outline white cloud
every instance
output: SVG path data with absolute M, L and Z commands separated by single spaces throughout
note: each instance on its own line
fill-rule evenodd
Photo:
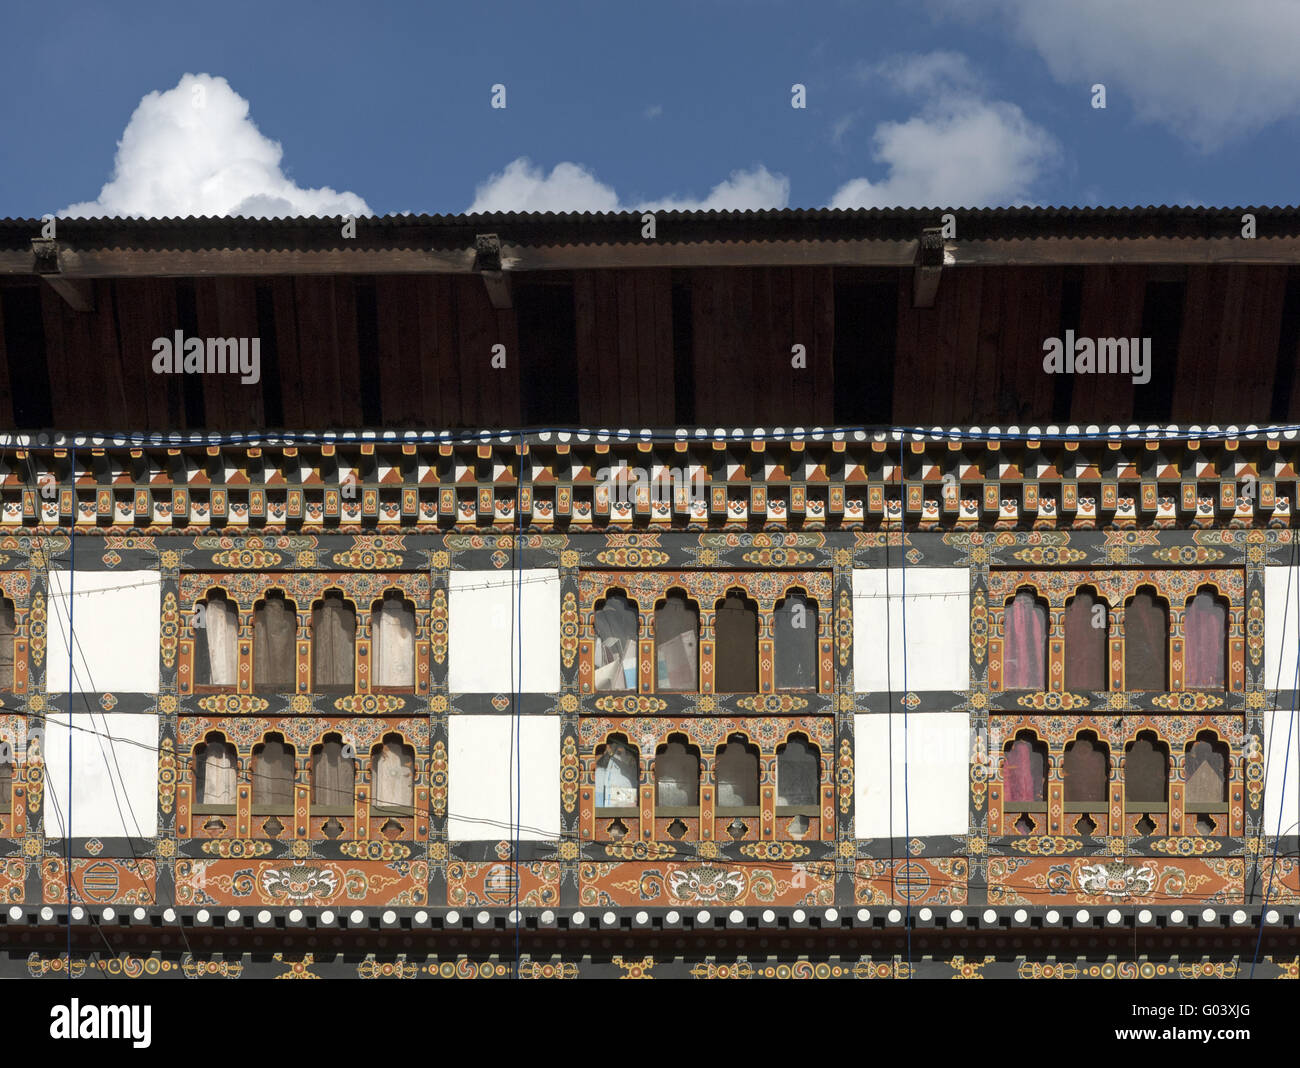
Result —
M 919 113 L 905 121 L 880 123 L 873 134 L 873 158 L 888 169 L 879 181 L 863 177 L 848 181 L 833 195 L 831 208 L 906 206 L 972 207 L 1029 203 L 1035 182 L 1060 160 L 1060 150 L 1054 138 L 1010 102 L 983 99 L 983 84 L 963 55 L 947 52 L 900 56 L 866 69 L 889 82 L 899 92 L 925 98 Z
M 580 164 L 565 162 L 556 165 L 549 174 L 525 157 L 521 157 L 477 187 L 469 212 L 609 212 L 625 210 L 754 210 L 786 207 L 789 197 L 789 180 L 758 165 L 748 171 L 734 171 L 728 179 L 716 185 L 705 199 L 670 197 L 623 202 L 613 187 L 604 183 Z
M 282 146 L 264 136 L 249 116 L 249 104 L 219 76 L 185 74 L 174 89 L 146 94 L 134 111 L 118 144 L 112 179 L 103 186 L 96 200 L 71 205 L 59 213 L 66 216 L 262 216 L 372 214 L 365 201 L 355 194 L 327 188 L 302 188 L 281 171 Z
M 1300 65 L 1296 60 L 1296 43 L 1300 38 L 1300 5 L 1293 0 L 1108 0 L 930 0 L 933 7 L 966 18 L 1002 17 L 1019 39 L 1039 53 L 1055 81 L 1078 88 L 1080 107 L 1088 106 L 1088 88 L 1095 83 L 1107 84 L 1113 108 L 1115 88 L 1124 93 L 1140 119 L 1163 124 L 1205 152 L 1255 132 L 1276 120 L 1300 113 Z
M 646 119 L 654 119 L 662 116 L 664 110 L 662 106 L 657 104 L 646 108 L 643 114 Z

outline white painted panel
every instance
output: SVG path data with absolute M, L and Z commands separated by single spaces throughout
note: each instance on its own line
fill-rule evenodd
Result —
M 1266 835 L 1277 835 L 1280 821 L 1282 835 L 1295 835 L 1300 833 L 1300 712 L 1265 710 L 1264 715 L 1265 761 L 1264 831 Z M 1288 761 L 1288 734 L 1290 741 Z
M 72 692 L 157 693 L 159 688 L 161 574 L 153 571 L 97 572 L 50 572 L 49 634 L 47 692 L 67 692 L 69 679 L 69 643 L 67 635 L 70 608 L 74 634 Z
M 857 692 L 904 690 L 904 655 L 906 651 L 907 690 L 963 690 L 969 686 L 969 570 L 964 568 L 910 568 L 906 569 L 906 618 L 904 622 L 903 568 L 853 570 L 854 685 Z M 906 649 L 902 638 L 906 622 Z
M 152 836 L 157 833 L 158 779 L 158 721 L 155 715 L 114 713 L 74 713 L 70 732 L 66 713 L 50 712 L 45 733 L 45 825 L 47 837 L 63 837 L 70 807 L 73 836 L 120 837 Z M 69 750 L 71 745 L 71 781 L 69 777 Z
M 519 676 L 521 692 L 554 692 L 560 690 L 560 579 L 558 569 L 525 569 L 517 574 L 512 571 L 453 571 L 449 577 L 449 689 L 457 693 L 500 693 L 514 691 Z M 519 629 L 511 630 L 514 614 L 520 615 L 522 638 L 522 669 L 520 673 Z
M 1297 665 L 1297 639 L 1300 635 L 1300 625 L 1297 620 L 1297 603 L 1300 598 L 1300 569 L 1283 566 L 1265 567 L 1265 687 L 1288 690 L 1296 687 Z
M 903 715 L 856 715 L 854 747 L 855 775 L 855 835 L 859 838 L 904 837 L 947 834 L 966 835 L 969 829 L 969 722 L 967 713 L 925 713 L 907 716 L 905 760 Z M 891 823 L 891 784 L 893 813 Z
M 557 716 L 455 715 L 449 719 L 449 840 L 537 840 L 560 836 L 560 723 Z M 520 728 L 517 742 L 512 736 L 512 726 Z

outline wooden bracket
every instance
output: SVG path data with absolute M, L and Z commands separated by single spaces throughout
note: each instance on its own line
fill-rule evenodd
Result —
M 926 228 L 922 232 L 918 247 L 914 270 L 914 308 L 929 308 L 934 307 L 944 262 L 944 246 L 941 228 Z
M 53 239 L 35 238 L 31 241 L 34 258 L 34 269 L 70 307 L 79 312 L 94 312 L 94 296 L 93 283 L 85 279 L 72 279 L 62 276 L 57 242 Z
M 512 295 L 511 282 L 507 273 L 502 268 L 500 235 L 492 234 L 478 234 L 475 238 L 475 270 L 482 276 L 492 307 L 499 310 L 512 308 Z

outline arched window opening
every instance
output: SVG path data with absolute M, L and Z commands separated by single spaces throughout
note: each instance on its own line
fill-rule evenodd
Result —
M 1003 674 L 1003 689 L 1042 690 L 1046 688 L 1046 674 L 1048 606 L 1031 590 L 1020 590 L 1006 607 L 1004 617 Z
M 1068 691 L 1103 691 L 1108 689 L 1109 665 L 1108 637 L 1109 631 L 1109 613 L 1107 604 L 1092 591 L 1083 589 L 1067 602 L 1064 613 L 1064 688 Z
M 620 736 L 614 736 L 603 748 L 603 752 L 596 762 L 595 775 L 595 805 L 597 809 L 634 809 L 638 806 L 639 760 L 637 751 Z
M 1202 731 L 1187 747 L 1184 764 L 1185 794 L 1185 809 L 1188 820 L 1196 833 L 1205 835 L 1223 832 L 1225 818 L 1229 810 L 1229 781 L 1230 777 L 1229 748 L 1212 731 Z
M 372 808 L 411 810 L 414 806 L 415 755 L 413 747 L 405 743 L 399 734 L 386 734 L 371 754 Z
M 342 809 L 352 812 L 355 795 L 355 764 L 353 756 L 345 755 L 342 737 L 336 734 L 330 734 L 318 745 L 312 748 L 311 759 L 312 790 L 311 803 L 313 808 Z
M 1066 745 L 1063 761 L 1064 785 L 1064 800 L 1067 806 L 1071 804 L 1104 807 L 1107 802 L 1109 767 L 1108 747 L 1089 732 L 1083 732 L 1079 738 Z
M 756 604 L 737 591 L 732 591 L 716 606 L 715 617 L 716 648 L 714 681 L 715 691 L 721 693 L 756 693 L 758 689 L 758 613 Z
M 195 802 L 200 805 L 233 807 L 236 803 L 237 765 L 237 755 L 234 745 L 226 741 L 221 733 L 212 731 L 194 751 L 193 770 L 195 785 Z
M 356 614 L 354 607 L 344 599 L 340 590 L 329 590 L 313 608 L 312 655 L 313 692 L 350 692 L 354 689 Z
M 1168 804 L 1169 762 L 1168 748 L 1153 732 L 1143 731 L 1126 748 L 1124 771 L 1124 785 L 1126 805 L 1163 807 Z
M 718 811 L 757 807 L 759 787 L 759 754 L 757 748 L 749 744 L 740 736 L 733 736 L 717 756 L 715 761 L 714 770 L 717 787 L 716 801 Z
M 256 605 L 254 611 L 253 678 L 255 688 L 261 691 L 292 692 L 296 689 L 296 653 L 297 609 L 294 603 L 286 600 L 284 594 L 278 591 L 270 591 L 265 598 Z
M 779 814 L 782 808 L 814 808 L 820 804 L 820 757 L 818 749 L 797 733 L 777 749 L 777 794 L 776 803 Z
M 1184 616 L 1184 685 L 1189 689 L 1224 690 L 1227 682 L 1227 633 L 1228 607 L 1226 602 L 1208 590 L 1200 590 L 1188 603 Z
M 774 616 L 775 682 L 777 690 L 813 690 L 817 689 L 818 631 L 818 615 L 816 603 L 808 599 L 802 592 L 793 591 L 776 604 Z
M 6 597 L 0 597 L 0 691 L 11 691 L 14 684 L 14 640 L 16 621 L 14 601 Z
M 286 744 L 281 736 L 272 734 L 264 743 L 254 747 L 252 765 L 252 807 L 258 811 L 283 810 L 292 809 L 295 777 L 295 752 L 292 746 Z
M 414 604 L 408 600 L 398 591 L 388 591 L 372 610 L 371 620 L 372 634 L 372 684 L 377 688 L 414 690 L 416 677 L 415 651 L 416 621 Z
M 699 616 L 696 607 L 689 602 L 682 590 L 671 590 L 655 612 L 656 690 L 665 692 L 697 690 L 699 685 L 698 651 Z
M 621 591 L 614 590 L 597 606 L 594 615 L 595 639 L 593 653 L 595 690 L 602 692 L 618 692 L 635 691 L 637 687 L 638 657 L 638 607 Z
M 213 590 L 199 606 L 195 621 L 196 631 L 194 677 L 197 686 L 236 687 L 238 674 L 238 655 L 237 651 L 238 617 L 237 608 L 222 590 Z
M 654 774 L 656 793 L 656 806 L 660 808 L 699 808 L 699 794 L 700 761 L 698 751 L 688 747 L 681 741 L 671 740 L 665 745 L 659 747 L 654 764 Z
M 1125 647 L 1125 686 L 1127 690 L 1166 690 L 1168 686 L 1168 654 L 1169 616 L 1167 606 L 1155 596 L 1155 591 L 1145 587 L 1139 590 L 1126 606 L 1124 627 Z
M 1048 749 L 1046 745 L 1032 731 L 1022 730 L 1006 746 L 1002 766 L 1003 799 L 1007 805 L 1034 805 L 1045 803 L 1047 795 Z

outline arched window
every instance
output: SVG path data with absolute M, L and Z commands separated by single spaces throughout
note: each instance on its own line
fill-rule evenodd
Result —
M 593 652 L 594 682 L 596 691 L 611 692 L 635 691 L 637 687 L 638 646 L 638 607 L 621 591 L 611 591 L 604 600 L 597 605 L 594 615 L 595 638 Z
M 813 807 L 819 805 L 820 769 L 819 751 L 802 736 L 797 734 L 777 748 L 777 794 L 776 803 L 778 810 L 784 807 Z
M 1046 801 L 1046 789 L 1048 765 L 1048 748 L 1032 731 L 1022 730 L 1006 746 L 1002 764 L 1003 799 L 1006 804 L 1034 804 Z
M 237 755 L 234 745 L 227 742 L 220 732 L 211 732 L 205 737 L 205 741 L 194 749 L 193 771 L 195 784 L 195 802 L 201 805 L 232 806 L 236 805 Z
M 718 810 L 754 807 L 758 806 L 759 776 L 759 755 L 757 749 L 749 744 L 740 736 L 733 736 L 718 755 L 715 761 L 714 770 L 717 787 L 716 802 Z
M 1184 685 L 1190 689 L 1224 690 L 1226 686 L 1227 638 L 1228 607 L 1225 601 L 1206 590 L 1199 590 L 1187 605 L 1184 618 L 1185 654 Z
M 352 756 L 345 756 L 341 735 L 329 734 L 322 743 L 312 748 L 311 756 L 312 793 L 311 802 L 313 807 L 352 809 L 355 795 L 355 764 Z
M 1184 764 L 1185 794 L 1185 810 L 1198 834 L 1211 834 L 1220 827 L 1223 816 L 1228 812 L 1230 767 L 1228 746 L 1219 740 L 1213 732 L 1203 731 L 1198 734 L 1196 740 L 1187 746 Z
M 1147 587 L 1139 590 L 1126 606 L 1124 630 L 1125 642 L 1125 686 L 1127 690 L 1166 690 L 1168 685 L 1168 646 L 1169 620 L 1167 607 Z
M 1046 667 L 1048 606 L 1030 590 L 1020 590 L 1006 607 L 1004 618 L 1003 677 L 1003 689 L 1016 689 L 1042 690 L 1046 688 Z
M 1109 615 L 1106 602 L 1087 589 L 1083 589 L 1067 602 L 1064 613 L 1064 688 L 1068 691 L 1103 691 L 1108 689 L 1108 673 L 1109 654 L 1108 647 Z
M 254 606 L 253 679 L 255 688 L 262 691 L 293 692 L 296 687 L 296 651 L 297 609 L 294 603 L 286 600 L 284 594 L 278 591 L 270 591 L 262 601 Z
M 654 775 L 656 791 L 656 806 L 661 808 L 680 807 L 698 807 L 700 764 L 698 753 L 679 741 L 673 740 L 659 747 L 654 764 Z
M 295 756 L 293 747 L 286 744 L 280 736 L 272 734 L 264 743 L 254 747 L 252 765 L 252 805 L 255 810 L 264 811 L 271 809 L 291 808 L 293 804 L 293 790 L 295 778 L 294 760 Z
M 818 616 L 816 604 L 797 591 L 793 591 L 783 600 L 776 603 L 774 616 L 775 680 L 777 690 L 815 690 L 817 686 L 818 632 Z
M 237 609 L 222 590 L 213 590 L 199 606 L 195 621 L 197 634 L 194 652 L 195 684 L 203 686 L 236 687 L 238 668 L 237 642 L 238 624 Z
M 6 597 L 0 597 L 0 691 L 11 691 L 14 684 L 14 645 L 15 623 L 15 606 L 13 601 Z
M 756 693 L 758 689 L 758 614 L 756 604 L 737 591 L 732 591 L 716 606 L 715 619 L 716 641 L 715 674 L 715 691 L 721 693 Z
M 604 747 L 603 753 L 597 761 L 595 771 L 595 808 L 635 809 L 638 805 L 639 763 L 637 751 L 626 743 L 622 736 L 613 736 Z
M 329 590 L 313 607 L 312 650 L 313 692 L 350 692 L 354 689 L 356 613 L 352 605 L 346 601 L 339 590 Z
M 671 590 L 655 612 L 656 684 L 657 691 L 695 691 L 699 686 L 698 663 L 698 610 L 690 604 L 682 590 Z
M 1124 785 L 1126 805 L 1142 805 L 1163 806 L 1168 804 L 1169 761 L 1168 749 L 1153 732 L 1143 731 L 1127 746 L 1124 768 Z
M 372 807 L 408 810 L 414 808 L 415 753 L 413 747 L 405 743 L 397 733 L 386 734 L 371 754 Z
M 1067 805 L 1073 803 L 1107 803 L 1109 762 L 1107 747 L 1085 730 L 1079 738 L 1066 745 L 1063 761 L 1064 783 L 1064 800 Z
M 371 619 L 372 635 L 372 686 L 414 691 L 416 674 L 415 653 L 416 620 L 414 605 L 398 591 L 388 591 L 372 609 Z

